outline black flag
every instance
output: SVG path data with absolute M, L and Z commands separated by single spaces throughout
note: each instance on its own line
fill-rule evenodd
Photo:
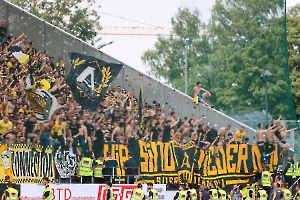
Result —
M 100 103 L 103 99 L 108 88 L 110 84 L 122 69 L 123 65 L 119 64 L 109 63 L 94 57 L 71 52 L 70 57 L 72 64 L 72 66 L 68 74 L 65 78 L 65 82 L 67 83 L 71 90 L 76 101 L 81 105 L 83 109 L 90 111 L 95 111 Z
M 143 76 L 141 75 L 140 87 L 139 102 L 138 115 L 139 129 L 141 129 L 142 128 L 144 119 L 143 114 Z

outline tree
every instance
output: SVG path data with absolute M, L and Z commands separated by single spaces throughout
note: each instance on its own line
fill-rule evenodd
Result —
M 207 89 L 211 88 L 209 82 L 214 82 L 209 80 L 208 56 L 211 51 L 208 35 L 198 32 L 201 30 L 205 30 L 205 24 L 200 19 L 200 13 L 198 9 L 192 10 L 185 8 L 180 8 L 176 14 L 171 20 L 172 28 L 173 29 L 172 34 L 168 37 L 158 37 L 158 40 L 155 44 L 154 48 L 145 52 L 142 56 L 142 60 L 145 65 L 150 68 L 149 72 L 153 75 L 159 78 L 163 78 L 175 88 L 183 92 L 184 92 L 185 58 L 187 52 L 188 68 L 188 95 L 192 95 L 190 93 L 196 82 L 200 80 Z
M 298 4 L 290 9 L 289 10 L 287 16 L 287 35 L 289 54 L 289 65 L 290 75 L 292 90 L 294 105 L 299 105 L 300 101 L 300 57 L 299 53 L 300 49 L 300 16 L 299 18 L 300 10 L 300 4 Z M 299 120 L 300 114 L 300 107 L 294 106 L 296 107 L 296 111 L 297 117 Z
M 293 104 L 289 100 L 288 91 L 290 90 L 286 51 L 285 27 L 284 12 L 284 0 L 278 0 L 273 1 L 265 0 L 258 1 L 248 0 L 217 0 L 212 9 L 212 16 L 210 21 L 209 32 L 212 39 L 213 53 L 210 57 L 210 66 L 218 73 L 217 86 L 215 89 L 217 100 L 215 104 L 216 108 L 228 111 L 260 111 L 265 109 L 264 97 L 265 93 L 265 80 L 261 75 L 267 67 L 273 75 L 268 79 L 269 107 L 269 112 L 274 116 L 281 114 L 288 119 L 293 118 Z
M 14 4 L 22 8 L 40 18 L 50 23 L 83 40 L 93 45 L 101 39 L 97 37 L 97 30 L 101 29 L 99 20 L 100 16 L 94 8 L 95 0 L 55 0 L 51 1 L 35 0 L 9 0 Z

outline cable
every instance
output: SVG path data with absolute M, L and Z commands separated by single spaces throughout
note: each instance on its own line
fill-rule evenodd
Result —
M 151 26 L 162 28 L 164 28 L 159 26 L 158 26 L 150 24 L 149 24 L 142 22 L 141 22 L 134 20 L 122 17 L 110 14 L 102 12 L 99 12 L 99 13 L 110 16 L 122 19 L 134 22 L 146 25 Z

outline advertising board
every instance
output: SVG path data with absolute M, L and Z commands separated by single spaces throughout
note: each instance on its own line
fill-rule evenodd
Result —
M 51 184 L 53 192 L 53 200 L 104 200 L 106 195 L 105 184 Z M 23 184 L 21 187 L 21 194 L 24 200 L 42 200 L 43 191 L 45 187 L 43 185 L 27 184 Z M 114 192 L 115 196 L 115 200 L 130 200 L 132 192 L 137 186 L 136 184 L 114 184 L 112 188 Z M 158 184 L 153 187 L 158 190 L 159 195 L 159 199 L 163 200 L 166 199 L 166 185 Z M 143 189 L 146 195 L 147 193 L 147 185 L 143 185 Z

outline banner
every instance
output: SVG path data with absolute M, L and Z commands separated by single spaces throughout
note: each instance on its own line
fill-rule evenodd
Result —
M 55 152 L 54 157 L 54 162 L 57 172 L 61 179 L 62 178 L 70 178 L 76 174 L 77 161 L 76 157 L 72 156 L 69 155 L 69 151 L 63 150 L 62 150 L 60 146 Z
M 38 89 L 34 91 L 27 91 L 25 92 L 28 99 L 30 108 L 33 110 L 34 114 L 37 119 L 38 122 L 44 122 L 50 119 L 57 109 L 61 108 L 62 106 L 58 104 L 56 97 L 54 96 L 49 92 L 45 90 L 42 90 Z
M 227 185 L 244 183 L 248 182 L 250 178 L 254 177 L 256 172 L 262 171 L 261 155 L 258 147 L 254 145 L 236 144 L 225 145 L 220 148 L 219 155 L 218 157 L 212 155 L 216 147 L 213 147 L 212 150 L 202 150 L 195 152 L 196 149 L 193 140 L 183 145 L 173 141 L 167 143 L 157 142 L 146 142 L 139 140 L 137 140 L 129 145 L 112 143 L 104 145 L 104 154 L 109 151 L 112 153 L 112 157 L 116 158 L 120 167 L 122 168 L 124 163 L 128 158 L 128 152 L 131 152 L 137 164 L 141 168 L 141 172 L 140 176 L 144 179 L 139 181 L 142 183 L 149 182 L 161 184 L 177 184 L 190 183 L 207 185 L 211 180 L 215 181 L 223 186 Z M 276 170 L 278 165 L 278 149 L 276 144 L 276 150 L 274 155 L 272 155 L 269 164 L 271 171 Z M 121 168 L 116 169 L 118 175 L 125 175 L 125 171 Z
M 51 151 L 51 149 L 47 149 L 44 156 L 42 158 L 41 149 L 37 144 L 35 151 L 32 150 L 31 145 L 21 144 L 14 144 L 9 151 L 7 145 L 1 145 L 0 148 L 1 159 L 0 160 L 0 182 L 3 183 L 5 182 L 5 176 L 9 176 L 14 183 L 42 183 L 42 178 L 46 176 L 52 181 L 54 180 L 54 171 L 53 157 Z
M 106 195 L 105 184 L 82 184 L 84 185 L 78 184 L 51 184 L 53 192 L 53 200 L 104 200 Z M 42 195 L 45 187 L 41 185 L 31 185 L 25 184 L 21 186 L 21 193 L 24 200 L 42 200 Z M 115 196 L 115 200 L 131 200 L 132 191 L 137 187 L 135 184 L 114 184 L 112 188 L 114 192 Z
M 62 106 L 58 104 L 56 97 L 54 96 L 49 92 L 45 90 L 41 89 L 36 89 L 35 86 L 35 82 L 34 78 L 31 72 L 26 78 L 24 84 L 25 92 L 27 99 L 28 99 L 30 108 L 34 111 L 34 115 L 37 119 L 38 122 L 44 122 L 51 118 L 54 113 L 57 109 L 61 108 Z
M 90 111 L 95 111 L 100 103 L 103 99 L 110 84 L 119 73 L 123 66 L 122 64 L 108 63 L 102 60 L 98 59 L 94 57 L 72 52 L 71 51 L 70 58 L 73 65 L 65 78 L 65 81 L 70 88 L 77 102 L 81 105 L 83 109 Z

